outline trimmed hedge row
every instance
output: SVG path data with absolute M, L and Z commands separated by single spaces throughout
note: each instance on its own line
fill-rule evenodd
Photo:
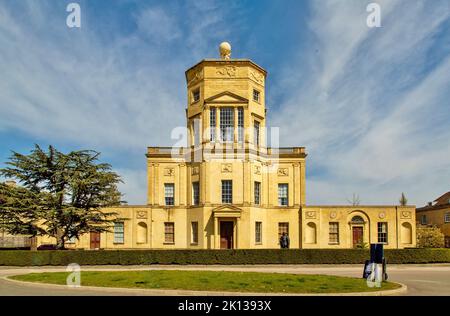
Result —
M 350 249 L 343 250 L 325 249 L 291 249 L 287 250 L 273 249 L 265 250 L 118 250 L 96 251 L 28 251 L 17 250 L 7 251 L 0 251 L 0 266 L 38 266 L 51 265 L 56 266 L 67 265 L 71 263 L 77 263 L 81 265 L 140 265 L 163 264 L 221 264 L 226 265 L 249 264 L 363 264 L 370 256 L 368 250 Z M 450 249 L 397 249 L 393 250 L 385 250 L 385 256 L 389 264 L 450 263 Z

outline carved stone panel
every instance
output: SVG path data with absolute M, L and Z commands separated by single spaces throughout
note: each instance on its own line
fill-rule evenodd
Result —
M 222 164 L 222 173 L 231 173 L 232 171 L 232 164 Z
M 137 211 L 136 214 L 136 218 L 139 219 L 147 219 L 147 211 Z
M 196 166 L 192 167 L 192 169 L 191 174 L 194 175 L 198 175 L 199 173 L 199 166 Z
M 203 79 L 203 71 L 201 68 L 193 73 L 189 79 L 188 86 L 189 86 L 197 82 L 202 79 Z
M 225 66 L 221 67 L 217 67 L 216 70 L 216 74 L 221 76 L 230 77 L 236 77 L 236 74 L 237 70 L 235 66 Z
M 288 176 L 289 174 L 289 169 L 287 168 L 279 168 L 278 171 L 278 176 Z
M 306 214 L 305 213 L 307 219 L 315 219 L 316 217 L 316 212 L 314 211 L 307 211 Z
M 261 166 L 255 166 L 255 172 L 254 173 L 258 175 L 262 174 L 261 173 Z
M 401 214 L 400 213 L 402 219 L 410 219 L 411 217 L 411 212 L 409 211 L 402 211 Z
M 164 168 L 164 176 L 174 176 L 175 174 L 175 169 L 173 168 Z
M 255 72 L 251 70 L 250 73 L 250 78 L 260 84 L 263 84 L 264 80 L 264 76 L 262 74 Z

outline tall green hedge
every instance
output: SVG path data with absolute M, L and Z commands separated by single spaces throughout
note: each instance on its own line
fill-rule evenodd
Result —
M 81 265 L 139 265 L 162 264 L 220 264 L 227 265 L 250 264 L 361 264 L 370 257 L 368 250 L 351 249 L 343 250 L 320 249 L 316 250 L 308 249 L 293 249 L 287 250 L 269 249 L 267 250 L 122 250 L 100 251 L 24 251 L 20 250 L 0 251 L 0 266 L 38 266 L 51 265 L 56 266 L 67 265 L 71 263 L 77 263 Z M 435 263 L 450 263 L 450 249 L 398 249 L 394 250 L 385 250 L 385 255 L 389 264 Z

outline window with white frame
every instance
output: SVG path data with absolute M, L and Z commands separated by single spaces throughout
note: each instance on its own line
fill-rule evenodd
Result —
M 174 223 L 172 222 L 167 222 L 163 224 L 165 229 L 164 231 L 165 235 L 165 243 L 167 243 L 171 244 L 175 243 L 174 237 L 175 235 L 174 227 Z
M 262 242 L 262 222 L 255 222 L 255 243 L 257 244 L 261 244 Z
M 444 222 L 446 223 L 450 223 L 450 212 L 446 212 L 448 213 L 445 213 L 444 218 Z
M 227 204 L 232 204 L 232 180 L 222 180 L 222 203 Z
M 254 201 L 255 205 L 260 205 L 260 195 L 261 183 L 259 182 L 254 182 Z
M 330 222 L 329 225 L 329 243 L 332 244 L 339 244 L 339 223 L 337 222 Z
M 191 222 L 191 243 L 193 244 L 197 244 L 198 242 L 198 222 Z
M 240 143 L 244 142 L 244 111 L 242 107 L 239 107 L 238 110 L 238 142 Z
M 377 222 L 378 238 L 378 243 L 388 243 L 388 223 L 386 222 L 379 222 L 378 224 Z
M 234 109 L 232 108 L 221 108 L 220 111 L 220 122 L 221 140 L 224 142 L 233 142 L 234 140 Z
M 119 244 L 123 244 L 124 242 L 124 222 L 115 222 L 114 225 L 114 243 Z
M 278 187 L 278 202 L 279 206 L 288 206 L 288 184 L 279 184 Z
M 193 198 L 193 205 L 199 205 L 200 199 L 199 182 L 193 182 L 192 186 Z
M 216 108 L 212 108 L 214 107 L 210 108 L 210 141 L 213 142 L 216 140 Z
M 192 98 L 194 103 L 199 101 L 200 99 L 200 89 L 198 88 L 194 90 L 193 90 L 192 94 Z
M 253 100 L 256 102 L 260 102 L 260 91 L 259 91 L 255 89 L 253 89 Z
M 256 146 L 259 146 L 260 144 L 260 123 L 257 121 L 255 121 L 254 124 L 254 142 Z
M 174 204 L 174 184 L 172 183 L 167 183 L 164 185 L 165 189 L 165 205 L 168 206 L 173 206 Z

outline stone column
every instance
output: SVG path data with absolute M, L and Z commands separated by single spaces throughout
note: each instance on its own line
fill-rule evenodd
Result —
M 233 135 L 233 140 L 235 144 L 238 143 L 238 133 L 237 129 L 238 123 L 238 107 L 235 107 L 233 113 L 234 111 L 234 118 Z
M 154 204 L 154 191 L 153 193 L 154 187 L 154 164 L 152 163 L 148 163 L 147 178 L 148 187 L 147 196 L 147 204 L 152 205 L 150 204 Z
M 219 246 L 219 231 L 218 222 L 218 218 L 214 217 L 214 231 L 213 238 L 214 236 L 213 243 L 213 249 L 219 249 L 218 244 Z
M 209 143 L 210 141 L 210 134 L 211 136 L 210 128 L 213 128 L 211 127 L 210 126 L 210 109 L 209 107 L 204 111 L 203 124 L 203 138 L 202 142 L 205 143 Z
M 160 186 L 159 179 L 159 164 L 155 163 L 154 166 L 154 204 L 159 205 L 161 205 L 159 195 L 159 190 Z
M 236 249 L 239 249 L 240 247 L 239 239 L 240 237 L 240 220 L 239 216 L 236 220 Z

